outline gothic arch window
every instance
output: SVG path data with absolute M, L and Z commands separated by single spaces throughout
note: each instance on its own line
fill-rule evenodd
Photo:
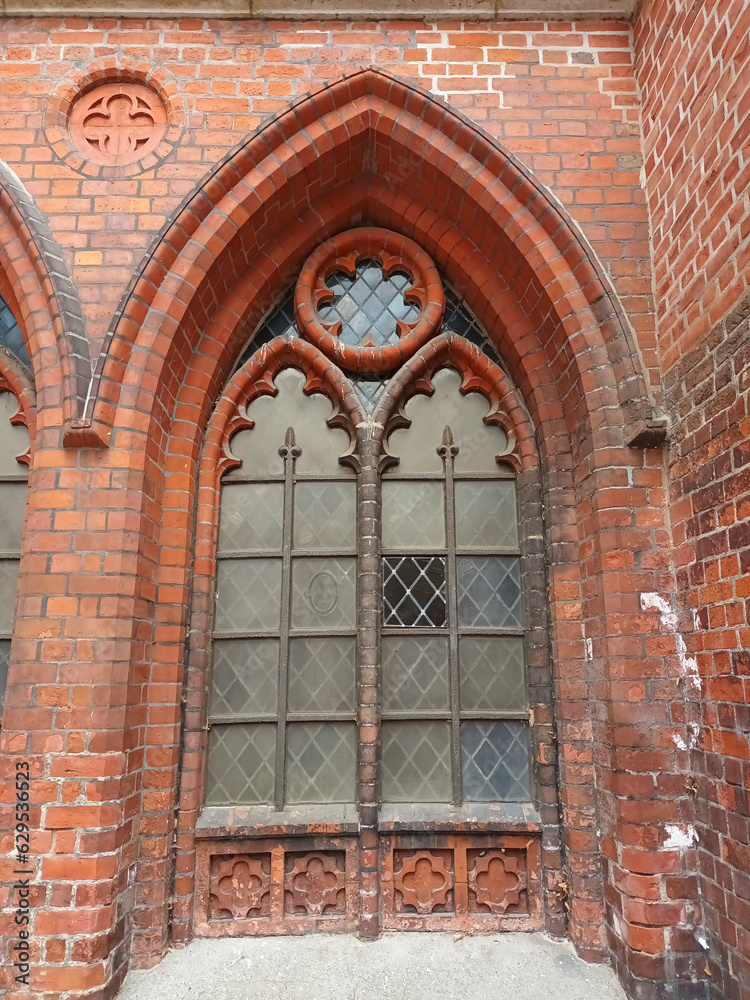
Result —
M 231 919 L 226 932 L 263 933 L 267 916 L 283 931 L 290 913 L 316 921 L 328 915 L 352 927 L 356 883 L 367 908 L 382 890 L 385 926 L 449 913 L 490 930 L 516 914 L 525 929 L 540 926 L 539 821 L 534 805 L 531 677 L 539 666 L 543 614 L 530 628 L 529 607 L 540 608 L 538 561 L 534 600 L 527 603 L 530 559 L 523 505 L 536 455 L 523 405 L 499 364 L 494 348 L 459 296 L 444 285 L 425 251 L 398 234 L 369 229 L 342 234 L 318 248 L 303 267 L 294 287 L 259 327 L 240 360 L 210 422 L 200 473 L 199 544 L 216 562 L 195 606 L 211 625 L 208 663 L 204 808 L 200 818 L 198 925 L 207 930 L 213 919 Z M 263 840 L 243 855 L 235 841 L 248 826 Z M 462 833 L 449 849 L 429 841 L 438 830 Z M 245 893 L 243 864 L 260 882 Z M 354 836 L 360 837 L 361 869 L 354 860 Z M 533 537 L 540 539 L 538 492 Z M 464 871 L 466 891 L 451 888 Z M 320 833 L 334 828 L 345 842 Z M 274 879 L 286 888 L 273 896 Z

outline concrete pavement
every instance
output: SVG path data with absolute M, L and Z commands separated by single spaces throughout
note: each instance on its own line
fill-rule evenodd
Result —
M 316 1000 L 626 1000 L 611 968 L 586 964 L 576 957 L 572 947 L 539 934 L 504 934 L 460 938 L 444 933 L 391 933 L 374 942 L 365 943 L 350 935 L 313 935 L 296 937 L 196 940 L 184 949 L 171 951 L 155 969 L 130 973 L 116 1000 Z

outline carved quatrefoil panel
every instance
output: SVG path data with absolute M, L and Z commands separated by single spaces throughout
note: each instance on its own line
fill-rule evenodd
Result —
M 211 913 L 212 918 L 228 918 L 243 919 L 249 917 L 267 916 L 269 912 L 269 897 L 271 882 L 270 854 L 258 855 L 234 855 L 212 858 L 210 883 Z
M 404 904 L 398 908 L 404 910 L 412 908 L 419 914 L 429 914 L 436 910 L 442 912 L 452 909 L 452 893 L 454 882 L 452 868 L 452 851 L 429 851 L 425 850 L 413 852 L 397 852 L 394 868 L 394 888 Z
M 469 852 L 469 857 L 474 853 L 474 865 L 468 870 L 468 880 L 470 892 L 470 908 L 495 914 L 504 914 L 509 907 L 516 908 L 521 900 L 521 894 L 527 887 L 527 879 L 522 857 L 518 857 L 518 852 L 490 851 L 483 851 L 478 853 Z
M 287 913 L 307 916 L 339 915 L 345 913 L 345 853 L 341 852 L 315 852 L 303 854 L 287 854 L 285 861 L 285 909 Z
M 136 162 L 154 150 L 164 136 L 167 126 L 167 112 L 159 97 L 151 90 L 139 84 L 126 82 L 99 86 L 81 96 L 73 105 L 70 116 L 70 135 L 77 148 L 86 159 L 105 165 L 123 165 Z

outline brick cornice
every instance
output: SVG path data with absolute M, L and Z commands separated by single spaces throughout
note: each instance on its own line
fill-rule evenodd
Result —
M 299 20 L 334 19 L 348 20 L 385 18 L 390 19 L 413 19 L 447 17 L 474 20 L 491 20 L 540 18 L 546 20 L 568 20 L 579 17 L 584 18 L 630 19 L 634 13 L 637 0 L 550 0 L 546 3 L 535 0 L 469 0 L 465 3 L 448 0 L 414 0 L 406 5 L 395 0 L 381 0 L 373 4 L 364 4 L 355 0 L 308 0 L 300 4 L 289 0 L 118 0 L 114 3 L 86 0 L 0 0 L 0 13 L 9 16 L 50 16 L 54 15 L 159 17 L 172 15 L 187 16 L 278 18 Z

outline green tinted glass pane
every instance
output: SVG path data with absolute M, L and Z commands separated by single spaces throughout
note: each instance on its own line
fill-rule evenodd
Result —
M 247 725 L 242 724 L 212 725 L 209 736 L 207 791 L 206 801 L 208 805 L 258 804 L 271 802 L 274 790 L 274 764 L 276 729 L 274 724 Z
M 12 629 L 16 603 L 19 567 L 19 563 L 17 559 L 0 560 L 0 631 L 10 632 Z
M 379 347 L 398 343 L 397 321 L 415 323 L 421 311 L 417 304 L 404 302 L 404 291 L 412 286 L 410 279 L 403 274 L 394 274 L 389 278 L 384 276 L 381 265 L 374 261 L 362 261 L 357 264 L 355 277 L 351 277 L 341 272 L 334 272 L 325 282 L 334 292 L 333 302 L 319 306 L 320 321 L 325 325 L 342 324 L 338 338 L 344 344 L 355 346 L 372 341 Z
M 281 559 L 239 559 L 218 561 L 217 570 L 217 594 L 215 626 L 216 631 L 236 631 L 271 630 L 280 628 Z
M 455 485 L 457 536 L 457 544 L 464 547 L 485 548 L 509 548 L 518 546 L 515 480 L 473 481 L 458 480 Z
M 460 703 L 462 711 L 523 711 L 527 705 L 525 685 L 523 640 L 519 637 L 464 636 L 459 639 Z
M 356 558 L 330 559 L 296 558 L 292 566 L 292 627 L 318 629 L 341 628 L 354 628 L 356 624 Z
M 20 552 L 28 488 L 26 482 L 20 483 L 8 483 L 0 484 L 0 551 L 15 552 Z
M 520 558 L 512 556 L 484 557 L 458 557 L 457 562 L 458 617 L 460 626 L 475 627 L 520 627 L 522 623 L 522 609 L 520 575 Z
M 384 636 L 382 640 L 382 708 L 384 712 L 406 712 L 436 710 L 448 710 L 450 706 L 449 694 L 448 637 L 418 637 Z
M 436 450 L 441 443 L 444 426 L 449 424 L 459 450 L 455 460 L 455 471 L 470 473 L 496 472 L 498 467 L 495 456 L 505 451 L 508 438 L 500 428 L 484 424 L 483 419 L 489 411 L 489 402 L 479 393 L 473 391 L 463 396 L 460 392 L 461 378 L 452 368 L 439 370 L 432 378 L 434 390 L 433 396 L 415 395 L 405 405 L 405 414 L 412 424 L 407 428 L 395 430 L 388 439 L 388 452 L 401 460 L 393 473 L 418 473 L 442 470 L 442 462 Z
M 279 647 L 277 639 L 265 639 L 249 640 L 215 640 L 213 644 L 213 662 L 211 680 L 211 713 L 217 715 L 253 715 L 276 712 Z
M 355 532 L 356 520 L 356 483 L 352 481 L 329 482 L 298 482 L 294 488 L 294 544 L 296 548 L 331 549 L 354 548 L 356 544 Z
M 446 722 L 421 721 L 415 722 L 387 721 L 382 724 L 382 796 L 384 802 L 445 802 L 450 800 L 452 792 L 450 766 L 450 724 Z
M 319 393 L 304 395 L 305 376 L 297 369 L 289 368 L 279 373 L 274 380 L 278 391 L 275 396 L 263 395 L 252 401 L 248 407 L 248 416 L 256 423 L 253 428 L 241 431 L 232 438 L 230 445 L 231 452 L 244 463 L 238 473 L 247 476 L 262 473 L 282 473 L 284 466 L 278 450 L 284 443 L 287 427 L 294 429 L 297 446 L 302 450 L 295 466 L 297 473 L 330 473 L 340 476 L 346 475 L 346 469 L 339 464 L 338 458 L 349 450 L 349 435 L 341 428 L 329 428 L 326 423 L 333 413 L 332 403 Z
M 249 484 L 225 482 L 222 487 L 218 549 L 222 552 L 281 549 L 282 540 L 284 488 L 283 483 L 261 483 Z
M 30 442 L 28 427 L 21 425 L 10 425 L 10 419 L 18 413 L 19 407 L 16 397 L 10 392 L 0 392 L 0 475 L 7 476 L 17 476 L 25 478 L 28 476 L 28 466 L 17 462 L 17 456 L 22 455 L 28 450 Z
M 331 638 L 307 638 L 292 638 L 290 646 L 289 681 L 289 712 L 332 712 L 355 711 L 356 655 L 356 639 L 347 637 Z
M 528 727 L 525 723 L 514 720 L 497 721 L 466 721 L 461 723 L 462 768 L 464 799 L 468 801 L 509 801 L 528 800 L 530 796 L 528 735 Z
M 433 548 L 438 549 L 445 547 L 445 517 L 443 503 L 443 484 L 435 481 L 384 480 L 382 486 L 382 545 L 387 549 Z
M 356 729 L 354 723 L 289 723 L 287 729 L 286 801 L 290 804 L 339 802 L 353 802 L 355 797 Z

